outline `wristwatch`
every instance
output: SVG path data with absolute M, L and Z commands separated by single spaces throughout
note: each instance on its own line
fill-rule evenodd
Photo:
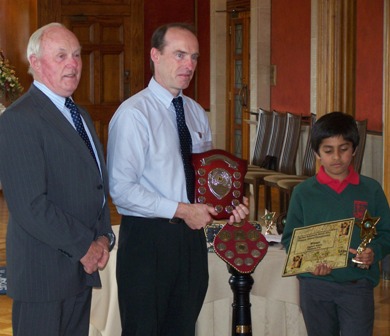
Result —
M 115 244 L 116 240 L 116 238 L 114 234 L 112 233 L 105 233 L 107 234 L 103 234 L 98 237 L 98 238 L 101 237 L 106 237 L 108 239 L 109 243 L 109 250 L 110 252 L 113 248 Z

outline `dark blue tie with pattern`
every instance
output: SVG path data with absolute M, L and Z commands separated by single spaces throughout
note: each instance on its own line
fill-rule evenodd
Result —
M 181 96 L 174 98 L 172 102 L 175 108 L 176 112 L 176 119 L 177 123 L 180 142 L 182 159 L 183 161 L 186 180 L 187 195 L 190 202 L 192 203 L 194 202 L 195 174 L 193 166 L 191 161 L 192 151 L 192 141 L 190 133 L 186 124 L 184 112 L 183 101 Z
M 85 129 L 81 118 L 80 113 L 77 107 L 72 100 L 68 97 L 65 101 L 65 105 L 70 111 L 76 129 L 88 148 L 97 166 L 98 166 L 96 158 L 94 153 L 92 147 L 91 143 Z

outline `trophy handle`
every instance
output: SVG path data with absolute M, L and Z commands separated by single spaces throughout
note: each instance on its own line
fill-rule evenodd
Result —
M 201 164 L 202 166 L 206 166 L 210 164 L 215 161 L 219 160 L 220 161 L 224 161 L 229 167 L 237 170 L 238 168 L 239 163 L 231 159 L 224 155 L 220 154 L 215 154 L 217 155 L 212 155 L 201 160 Z

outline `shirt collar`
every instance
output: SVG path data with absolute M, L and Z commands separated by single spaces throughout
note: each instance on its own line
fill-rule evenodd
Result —
M 175 98 L 168 90 L 163 87 L 152 77 L 148 85 L 148 87 L 155 96 L 168 108 L 171 106 L 173 98 Z M 180 91 L 178 96 L 181 96 L 183 100 L 183 104 L 187 103 L 186 102 L 185 96 L 183 95 L 182 91 Z
M 40 82 L 36 80 L 34 80 L 33 83 L 36 87 L 46 95 L 60 111 L 63 111 L 65 108 L 65 98 L 56 94 L 47 87 L 47 86 Z
M 319 171 L 316 176 L 317 180 L 320 184 L 324 184 L 328 185 L 331 189 L 338 193 L 340 193 L 350 184 L 356 185 L 359 184 L 360 178 L 359 180 L 359 175 L 354 169 L 352 165 L 350 165 L 349 169 L 349 173 L 348 175 L 344 180 L 340 181 L 329 176 L 325 171 L 323 166 L 321 166 Z

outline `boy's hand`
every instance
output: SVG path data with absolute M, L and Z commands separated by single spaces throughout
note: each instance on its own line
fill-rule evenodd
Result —
M 312 273 L 314 275 L 319 276 L 323 276 L 327 275 L 331 273 L 332 269 L 328 264 L 322 263 L 320 264 L 318 264 L 315 269 Z
M 358 261 L 362 262 L 363 265 L 372 265 L 372 264 L 374 261 L 374 253 L 372 249 L 368 247 L 360 254 L 357 254 L 357 250 L 352 248 L 349 249 L 349 253 L 350 252 L 356 255 L 355 256 L 354 259 Z

